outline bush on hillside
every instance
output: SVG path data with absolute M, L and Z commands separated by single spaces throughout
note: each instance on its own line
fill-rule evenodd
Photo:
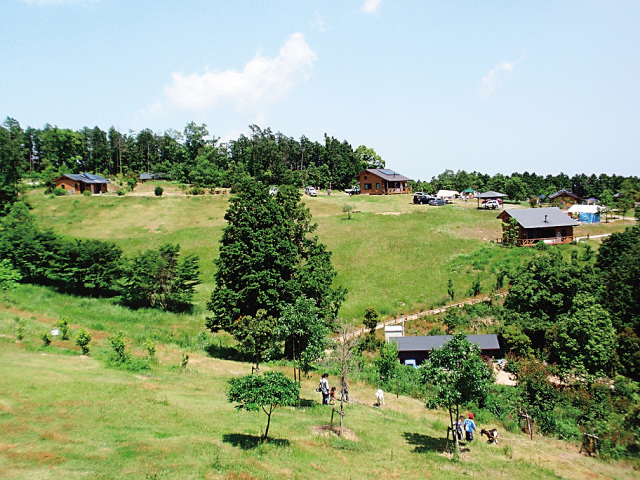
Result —
M 192 186 L 187 192 L 187 194 L 192 195 L 203 195 L 205 194 L 205 190 L 201 187 L 197 186 Z
M 90 196 L 92 195 L 91 191 L 87 190 L 84 190 L 82 193 L 83 196 Z
M 63 196 L 67 195 L 67 191 L 63 188 L 62 187 L 58 187 L 54 189 L 53 190 L 53 194 L 56 196 Z
M 156 196 L 162 196 L 163 194 L 163 190 L 162 186 L 156 186 L 154 190 L 155 197 Z

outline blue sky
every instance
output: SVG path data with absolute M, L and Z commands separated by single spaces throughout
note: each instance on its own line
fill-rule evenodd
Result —
M 609 0 L 499 1 L 312 0 L 230 1 L 182 0 L 2 0 L 0 31 L 4 32 L 0 52 L 0 115 L 14 117 L 24 126 L 42 128 L 46 123 L 72 129 L 114 126 L 122 132 L 150 128 L 159 134 L 171 128 L 181 131 L 188 122 L 206 123 L 211 134 L 223 140 L 236 138 L 253 123 L 293 137 L 322 141 L 324 133 L 349 142 L 355 148 L 361 144 L 374 148 L 390 168 L 415 179 L 427 180 L 447 169 L 509 174 L 515 172 L 640 175 L 640 1 Z

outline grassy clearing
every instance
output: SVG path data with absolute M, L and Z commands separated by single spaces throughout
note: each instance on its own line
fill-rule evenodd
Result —
M 0 311 L 0 363 L 3 367 L 0 394 L 0 470 L 2 478 L 93 479 L 134 478 L 179 479 L 278 479 L 330 477 L 353 478 L 445 478 L 461 479 L 475 476 L 517 479 L 584 478 L 640 478 L 639 474 L 623 463 L 605 463 L 577 454 L 578 445 L 536 437 L 532 443 L 522 433 L 510 433 L 501 428 L 500 446 L 487 445 L 482 439 L 464 447 L 459 461 L 443 452 L 446 414 L 426 410 L 420 401 L 388 394 L 385 408 L 373 408 L 374 390 L 361 384 L 352 385 L 351 391 L 356 403 L 347 406 L 345 421 L 350 439 L 336 437 L 325 430 L 330 418 L 330 408 L 321 406 L 315 388 L 318 376 L 302 381 L 301 407 L 276 410 L 271 427 L 272 438 L 264 444 L 259 441 L 267 419 L 263 413 L 237 412 L 225 401 L 226 382 L 231 376 L 250 373 L 250 364 L 209 358 L 194 349 L 187 349 L 191 359 L 185 371 L 176 367 L 184 349 L 163 343 L 158 363 L 142 375 L 105 367 L 104 356 L 105 340 L 98 338 L 91 357 L 80 356 L 57 340 L 48 348 L 39 347 L 35 333 L 54 319 L 24 310 L 27 332 L 23 342 L 16 342 L 12 331 L 13 315 L 22 307 L 14 297 L 13 312 Z M 107 330 L 123 329 L 136 332 L 137 324 L 107 324 Z M 477 418 L 480 426 L 496 426 L 492 419 Z
M 206 356 L 201 347 L 208 342 L 223 353 L 230 342 L 228 336 L 203 334 L 204 303 L 212 286 L 212 259 L 216 257 L 228 196 L 183 197 L 169 196 L 47 197 L 33 194 L 34 213 L 40 223 L 70 237 L 112 239 L 128 252 L 178 241 L 186 252 L 201 255 L 204 280 L 193 315 L 174 315 L 150 310 L 130 311 L 109 300 L 66 296 L 42 287 L 23 285 L 5 294 L 0 302 L 0 430 L 0 478 L 33 478 L 278 479 L 330 477 L 353 478 L 445 478 L 493 477 L 518 479 L 581 478 L 640 478 L 627 463 L 607 463 L 578 455 L 578 445 L 537 437 L 531 442 L 521 433 L 510 433 L 490 418 L 478 418 L 478 425 L 501 428 L 499 447 L 478 441 L 464 449 L 458 461 L 443 453 L 446 414 L 426 410 L 420 401 L 387 394 L 387 407 L 373 409 L 374 389 L 358 383 L 351 385 L 352 397 L 360 402 L 349 406 L 345 420 L 353 439 L 339 438 L 322 430 L 330 419 L 330 410 L 318 404 L 317 375 L 302 382 L 302 407 L 277 410 L 273 417 L 271 442 L 258 442 L 267 418 L 263 413 L 236 412 L 224 397 L 228 378 L 252 371 L 248 364 Z M 342 313 L 344 317 L 358 316 L 369 305 L 388 315 L 424 308 L 445 298 L 448 276 L 454 276 L 457 292 L 463 292 L 482 265 L 488 264 L 486 286 L 490 284 L 491 266 L 528 253 L 523 249 L 504 250 L 487 242 L 499 235 L 500 226 L 494 215 L 463 204 L 437 208 L 410 204 L 410 197 L 349 197 L 339 194 L 304 199 L 319 225 L 318 237 L 332 249 L 339 282 L 351 291 Z M 139 358 L 145 354 L 144 343 L 148 338 L 158 344 L 158 354 L 149 371 L 134 373 L 107 367 L 108 336 L 123 330 L 130 351 Z M 61 316 L 69 317 L 72 329 L 85 328 L 92 332 L 91 357 L 82 357 L 72 342 L 55 339 L 50 347 L 42 347 L 38 334 L 51 328 Z M 358 212 L 348 221 L 341 206 L 350 201 Z M 16 317 L 24 326 L 24 341 L 16 342 Z M 191 357 L 186 369 L 179 368 L 184 353 Z
M 507 257 L 505 250 L 491 244 L 502 234 L 496 211 L 478 211 L 474 202 L 434 207 L 413 204 L 411 195 L 379 196 L 348 196 L 338 191 L 333 196 L 303 197 L 318 225 L 317 234 L 333 253 L 332 259 L 338 275 L 335 283 L 346 287 L 349 293 L 340 314 L 346 318 L 361 317 L 366 307 L 373 307 L 387 317 L 424 310 L 445 302 L 447 297 L 446 286 L 449 278 L 453 279 L 459 297 L 466 294 L 476 273 L 464 268 L 452 273 L 452 261 L 459 256 L 466 258 L 484 248 L 494 249 L 493 257 Z M 34 206 L 33 212 L 40 224 L 70 237 L 107 239 L 116 242 L 128 254 L 148 248 L 155 248 L 164 243 L 180 243 L 183 252 L 200 256 L 203 285 L 199 286 L 195 299 L 198 311 L 202 312 L 213 288 L 214 260 L 218 255 L 219 240 L 226 224 L 224 217 L 230 195 L 187 196 L 174 185 L 166 183 L 166 196 L 154 197 L 152 183 L 138 186 L 135 193 L 120 197 L 114 195 L 51 197 L 42 195 L 42 190 L 31 191 L 28 198 Z M 634 222 L 628 221 L 613 222 L 577 227 L 576 235 L 594 235 L 622 230 Z M 483 280 L 483 291 L 488 294 L 494 281 L 488 273 Z M 350 221 L 342 211 L 345 204 L 353 205 L 354 212 Z M 591 240 L 596 249 L 600 240 Z

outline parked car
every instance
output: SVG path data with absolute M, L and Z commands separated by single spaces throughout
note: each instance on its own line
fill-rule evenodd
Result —
M 441 198 L 434 198 L 430 200 L 429 201 L 429 205 L 434 206 L 441 206 L 446 204 L 445 200 Z
M 482 204 L 482 208 L 487 209 L 496 209 L 500 207 L 500 204 L 497 200 L 493 199 L 492 199 L 487 201 Z
M 415 192 L 413 198 L 413 203 L 416 204 L 427 204 L 433 197 L 423 192 Z
M 315 188 L 311 186 L 307 186 L 305 189 L 305 194 L 313 197 L 317 196 L 317 192 Z
M 278 191 L 278 187 L 277 186 L 273 186 L 269 188 L 269 194 L 272 195 L 276 195 Z
M 361 191 L 360 186 L 356 185 L 349 188 L 345 189 L 345 193 L 349 194 L 350 196 L 360 194 Z

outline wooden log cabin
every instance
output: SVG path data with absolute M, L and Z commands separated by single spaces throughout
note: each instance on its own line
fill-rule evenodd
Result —
M 557 244 L 570 243 L 574 240 L 573 229 L 579 223 L 573 219 L 556 207 L 548 207 L 546 208 L 512 209 L 505 210 L 496 217 L 503 221 L 503 238 L 498 240 L 500 242 L 507 242 L 507 232 L 512 228 L 510 225 L 510 219 L 514 219 L 517 223 L 518 235 L 516 241 L 516 245 L 521 246 L 534 246 L 537 242 L 542 241 L 548 244 Z
M 64 188 L 69 194 L 79 194 L 85 191 L 89 191 L 93 194 L 107 193 L 109 181 L 102 176 L 86 173 L 82 173 L 80 174 L 64 174 L 55 180 L 56 188 Z
M 360 186 L 361 194 L 382 195 L 392 194 L 409 193 L 408 182 L 410 179 L 390 169 L 366 169 L 356 176 Z

